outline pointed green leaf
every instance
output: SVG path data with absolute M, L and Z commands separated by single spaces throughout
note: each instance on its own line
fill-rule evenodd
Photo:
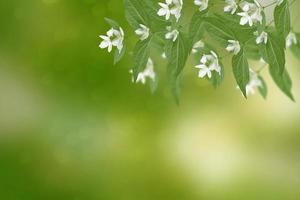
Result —
M 294 98 L 292 93 L 291 92 L 292 87 L 292 83 L 289 75 L 287 71 L 285 70 L 283 74 L 279 74 L 274 71 L 270 69 L 269 71 L 274 81 L 277 85 L 282 91 L 284 93 L 293 101 L 294 101 Z
M 237 83 L 242 92 L 245 97 L 246 99 L 247 97 L 246 90 L 246 86 L 249 82 L 249 67 L 248 62 L 243 50 L 241 50 L 238 54 L 233 56 L 232 61 L 233 72 Z
M 151 38 L 148 39 L 143 41 L 141 41 L 137 42 L 136 46 L 135 46 L 133 54 L 134 58 L 134 65 L 132 71 L 133 69 L 133 76 L 135 81 L 137 77 L 140 72 L 144 70 L 148 61 L 150 53 L 150 48 Z
M 234 39 L 236 38 L 233 32 L 223 23 L 218 18 L 214 17 L 205 17 L 204 20 L 205 28 L 209 34 L 220 42 L 224 45 L 227 45 L 227 41 L 230 40 Z
M 125 16 L 129 24 L 135 29 L 139 27 L 139 24 L 143 24 L 144 25 L 149 26 L 150 21 L 147 13 L 144 0 L 124 0 L 125 6 Z
M 168 69 L 168 73 L 172 90 L 172 92 L 177 101 L 178 101 L 179 93 L 179 76 L 184 68 L 189 54 L 190 48 L 189 41 L 187 37 L 181 33 L 180 33 L 176 41 L 171 44 L 168 50 L 169 51 L 167 56 L 168 56 L 169 61 L 167 69 Z
M 206 12 L 201 12 L 197 11 L 193 16 L 191 20 L 191 22 L 189 28 L 189 32 L 190 38 L 191 38 L 193 43 L 194 43 L 200 40 L 202 37 L 205 31 L 203 24 L 203 17 L 205 16 Z
M 274 11 L 274 20 L 276 28 L 280 35 L 284 38 L 289 34 L 291 27 L 290 16 L 289 5 L 288 0 L 283 0 L 283 1 L 278 7 L 277 5 Z
M 268 63 L 270 67 L 270 70 L 274 72 L 273 73 L 281 74 L 284 72 L 285 66 L 285 57 L 284 46 L 280 38 L 278 37 L 273 33 L 268 33 L 268 41 L 266 45 L 266 59 L 265 59 Z

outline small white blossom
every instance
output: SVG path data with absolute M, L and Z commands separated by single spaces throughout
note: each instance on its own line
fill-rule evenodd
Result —
M 161 55 L 162 58 L 165 59 L 167 58 L 166 53 L 164 51 Z
M 247 96 L 252 95 L 256 94 L 255 93 L 255 91 L 258 87 L 262 87 L 262 82 L 258 77 L 257 73 L 255 72 L 251 69 L 249 69 L 250 75 L 249 73 L 250 79 L 248 85 L 247 83 L 245 90 L 246 88 L 246 94 Z M 239 86 L 236 86 L 238 87 L 236 88 L 240 90 Z
M 192 52 L 193 54 L 197 53 L 199 50 L 200 49 L 204 47 L 204 44 L 201 40 L 197 42 L 193 45 Z
M 194 67 L 200 69 L 198 75 L 200 78 L 204 78 L 206 76 L 209 78 L 213 77 L 212 76 L 212 71 L 215 71 L 221 74 L 221 68 L 219 64 L 217 54 L 216 56 L 215 52 L 211 51 L 211 54 L 206 55 L 205 53 L 200 60 L 200 64 Z
M 171 15 L 174 15 L 177 21 L 178 21 L 181 16 L 181 9 L 182 11 L 183 1 L 181 0 L 165 0 L 165 3 L 159 3 L 160 7 L 161 7 L 157 13 L 157 15 L 161 16 L 165 16 L 165 19 L 168 20 L 170 19 Z
M 297 39 L 295 33 L 290 32 L 286 38 L 286 46 L 287 48 L 293 45 L 297 44 Z
M 261 44 L 262 43 L 266 44 L 268 39 L 268 34 L 267 33 L 263 31 L 259 34 L 257 30 L 256 32 L 255 30 L 254 35 L 257 36 L 256 41 L 257 44 Z
M 240 47 L 239 41 L 233 40 L 228 40 L 228 44 L 229 43 L 227 47 L 226 48 L 227 51 L 232 52 L 236 55 L 239 53 L 241 48 Z
M 149 58 L 146 66 L 144 70 L 145 71 L 140 72 L 137 77 L 136 83 L 142 82 L 140 83 L 145 84 L 147 79 L 148 78 L 149 78 L 153 81 L 155 81 L 156 75 L 156 73 L 154 71 L 154 67 L 153 62 L 151 58 Z M 133 72 L 132 70 L 128 71 L 132 74 Z M 134 82 L 134 78 L 132 76 L 132 82 Z
M 149 37 L 149 33 L 150 29 L 146 26 L 142 24 L 138 25 L 141 27 L 136 30 L 135 29 L 135 33 L 139 36 L 140 36 L 140 40 L 142 40 L 142 41 L 147 39 Z
M 165 38 L 169 40 L 172 40 L 174 42 L 176 41 L 179 34 L 179 32 L 175 29 L 171 30 L 173 29 L 169 26 L 168 25 L 167 30 L 168 31 L 165 35 Z
M 238 6 L 237 5 L 235 0 L 225 0 L 226 4 L 227 4 L 224 8 L 224 12 L 227 12 L 233 14 L 236 12 Z
M 118 49 L 120 53 L 121 52 L 123 48 L 124 33 L 122 28 L 120 27 L 119 26 L 119 30 L 112 28 L 108 31 L 106 36 L 104 35 L 100 35 L 99 37 L 103 39 L 99 46 L 101 49 L 108 48 L 108 52 L 111 52 L 114 45 Z
M 112 44 L 111 37 L 113 37 L 113 34 L 114 30 L 112 27 L 108 32 L 107 30 L 107 35 L 100 35 L 99 37 L 104 40 L 100 43 L 99 47 L 102 49 L 108 48 L 108 52 L 111 52 L 112 50 L 113 45 Z
M 262 23 L 262 13 L 261 15 L 262 10 L 261 6 L 255 1 L 255 5 L 254 3 L 250 3 L 245 1 L 242 1 L 240 4 L 240 6 L 243 12 L 241 12 L 237 13 L 237 15 L 241 16 L 240 23 L 242 25 L 246 25 L 248 22 L 249 26 L 253 26 L 253 24 L 257 22 Z
M 194 0 L 194 4 L 197 6 L 199 6 L 199 10 L 202 11 L 206 10 L 208 7 L 208 0 Z
M 253 95 L 255 94 L 255 90 L 257 87 L 261 87 L 262 86 L 262 82 L 261 81 L 258 77 L 257 73 L 255 73 L 251 68 L 250 71 L 250 80 L 248 84 L 246 86 L 246 92 L 247 96 L 249 95 Z

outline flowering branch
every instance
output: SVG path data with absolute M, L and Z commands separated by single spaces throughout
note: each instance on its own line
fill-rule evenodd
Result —
M 267 65 L 274 81 L 277 85 L 290 99 L 294 100 L 291 90 L 292 86 L 290 78 L 285 65 L 285 49 L 291 49 L 294 54 L 300 58 L 300 34 L 292 31 L 289 7 L 297 0 L 292 0 L 289 4 L 288 0 L 278 0 L 263 6 L 256 0 L 226 0 L 222 3 L 223 11 L 222 12 L 215 6 L 214 0 L 194 0 L 195 13 L 187 25 L 181 23 L 185 13 L 183 0 L 161 0 L 157 2 L 150 0 L 124 0 L 126 19 L 139 39 L 133 51 L 133 67 L 130 71 L 133 77 L 132 82 L 145 84 L 149 80 L 151 88 L 155 90 L 157 83 L 157 75 L 152 58 L 151 49 L 157 46 L 163 58 L 168 60 L 167 72 L 173 93 L 178 100 L 180 80 L 188 58 L 192 56 L 199 62 L 195 67 L 198 71 L 198 78 L 210 80 L 215 87 L 219 86 L 224 78 L 224 67 L 222 63 L 223 56 L 219 56 L 217 49 L 221 48 L 227 51 L 232 58 L 232 70 L 238 87 L 246 98 L 257 89 L 265 99 L 267 92 L 267 85 L 259 74 Z M 107 48 L 110 53 L 115 47 L 115 63 L 121 59 L 125 52 L 124 35 L 123 29 L 114 21 L 107 18 L 107 22 L 113 27 L 105 34 L 100 36 L 103 40 L 99 46 L 101 49 Z M 255 71 L 249 66 L 248 59 L 266 62 L 261 68 Z M 275 5 L 273 19 L 267 24 L 265 9 Z

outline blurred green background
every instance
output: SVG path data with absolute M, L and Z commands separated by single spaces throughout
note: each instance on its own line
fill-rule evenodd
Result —
M 264 73 L 269 87 L 268 100 L 263 100 L 258 94 L 245 100 L 237 89 L 227 62 L 225 83 L 215 91 L 207 81 L 197 78 L 197 72 L 191 64 L 187 66 L 184 73 L 180 106 L 176 106 L 165 81 L 165 62 L 157 60 L 154 68 L 160 72 L 160 83 L 157 91 L 153 96 L 147 86 L 132 84 L 129 69 L 132 61 L 128 54 L 120 64 L 113 66 L 112 56 L 97 47 L 101 41 L 97 36 L 106 32 L 109 28 L 103 17 L 111 17 L 120 23 L 126 31 L 129 40 L 136 40 L 125 19 L 121 0 L 1 0 L 0 6 L 0 200 L 179 200 L 223 200 L 232 199 L 295 200 L 300 199 L 300 99 L 300 62 L 287 51 L 287 65 L 294 83 L 293 92 L 297 102 L 293 103 L 279 91 L 270 78 L 265 69 Z M 297 1 L 291 9 L 294 22 L 300 5 Z M 294 31 L 300 31 L 299 23 L 295 23 Z

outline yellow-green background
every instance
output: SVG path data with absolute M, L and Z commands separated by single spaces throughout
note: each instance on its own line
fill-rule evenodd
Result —
M 269 87 L 268 100 L 263 100 L 258 94 L 245 100 L 237 89 L 231 73 L 230 63 L 226 61 L 226 76 L 224 84 L 215 91 L 207 81 L 197 79 L 197 72 L 190 61 L 185 70 L 182 85 L 181 105 L 176 106 L 165 81 L 165 62 L 158 59 L 155 63 L 155 69 L 160 72 L 160 83 L 158 91 L 152 96 L 147 86 L 132 84 L 128 71 L 131 64 L 131 58 L 129 53 L 119 65 L 113 66 L 112 56 L 97 47 L 100 41 L 99 34 L 104 34 L 109 28 L 103 18 L 107 16 L 116 20 L 124 27 L 130 46 L 136 40 L 124 17 L 122 0 L 1 0 L 0 5 L 0 199 L 7 200 L 201 200 L 223 200 L 227 199 L 246 200 L 300 200 L 300 86 L 300 61 L 287 52 L 287 65 L 294 83 L 293 91 L 297 103 L 292 102 L 279 91 L 270 78 L 265 69 L 264 73 Z M 300 5 L 297 1 L 291 9 L 294 22 Z M 295 30 L 300 31 L 299 23 L 295 22 Z

